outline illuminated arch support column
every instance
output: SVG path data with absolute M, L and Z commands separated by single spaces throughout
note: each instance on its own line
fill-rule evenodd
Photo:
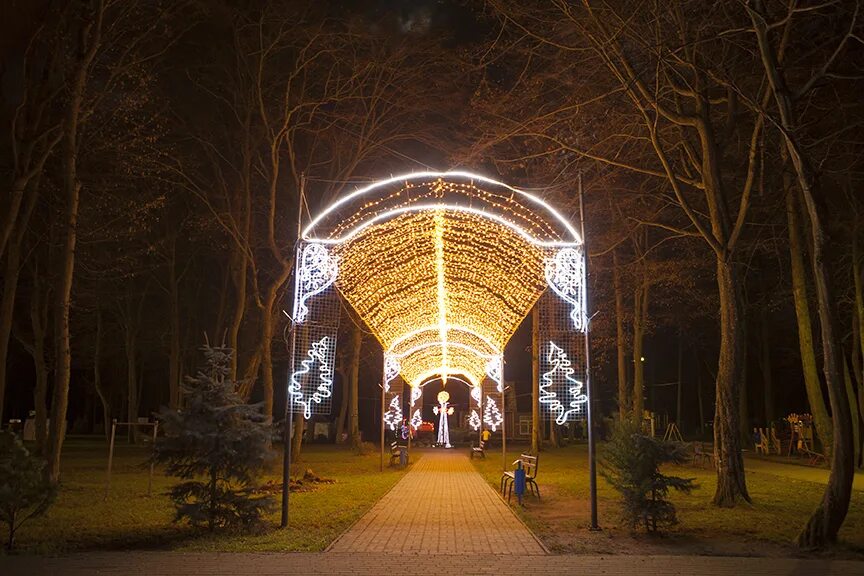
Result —
M 293 313 L 294 329 L 291 357 L 291 370 L 288 380 L 289 411 L 303 415 L 306 420 L 315 415 L 329 415 L 331 411 L 336 345 L 340 306 L 337 294 L 333 285 L 338 275 L 338 260 L 330 254 L 327 247 L 319 243 L 301 243 L 297 252 Z
M 412 430 L 416 432 L 422 423 L 423 405 L 423 390 L 418 386 L 410 386 L 409 419 L 409 425 L 411 426 Z
M 404 384 L 402 380 L 399 376 L 400 367 L 398 359 L 391 355 L 385 354 L 384 359 L 384 400 L 385 410 L 383 413 L 383 422 L 386 430 L 396 433 L 398 438 L 400 429 L 403 418 L 403 392 Z

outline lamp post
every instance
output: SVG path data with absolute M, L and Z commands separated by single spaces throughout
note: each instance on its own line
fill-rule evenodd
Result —
M 591 516 L 590 523 L 590 530 L 595 531 L 599 530 L 597 504 L 597 484 L 595 439 L 594 434 L 593 411 L 592 407 L 594 398 L 590 374 L 590 319 L 586 312 L 585 339 L 585 371 L 586 389 L 588 398 L 587 407 L 588 440 L 589 458 L 589 480 Z M 587 284 L 588 274 L 588 254 L 584 223 L 584 211 L 582 177 L 581 171 L 578 175 L 578 186 L 580 221 L 580 228 L 585 266 L 585 283 Z M 587 312 L 587 286 L 586 287 L 586 310 Z

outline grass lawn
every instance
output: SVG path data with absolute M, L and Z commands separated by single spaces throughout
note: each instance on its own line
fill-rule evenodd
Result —
M 321 477 L 335 479 L 334 484 L 317 484 L 316 491 L 291 493 L 290 521 L 288 530 L 278 530 L 281 497 L 276 494 L 277 510 L 267 518 L 268 527 L 260 533 L 251 535 L 229 534 L 210 535 L 172 522 L 174 511 L 166 492 L 177 480 L 163 476 L 158 469 L 154 475 L 153 496 L 147 498 L 148 468 L 140 466 L 148 456 L 148 449 L 118 443 L 115 454 L 111 496 L 105 501 L 105 476 L 107 449 L 103 442 L 72 439 L 64 447 L 61 488 L 57 500 L 46 516 L 26 523 L 16 536 L 18 550 L 32 553 L 54 553 L 78 550 L 141 549 L 167 549 L 191 551 L 321 551 L 364 513 L 401 478 L 405 471 L 385 467 L 385 472 L 379 472 L 379 453 L 356 456 L 352 451 L 331 445 L 304 445 L 301 460 L 292 471 L 292 476 L 301 476 L 307 467 Z M 277 456 L 262 481 L 272 480 L 281 483 L 281 460 Z
M 714 470 L 688 466 L 670 466 L 666 473 L 695 479 L 700 487 L 689 495 L 673 494 L 672 499 L 677 509 L 680 523 L 661 536 L 634 534 L 619 519 L 617 495 L 602 477 L 598 476 L 598 509 L 602 532 L 590 532 L 587 528 L 590 519 L 587 446 L 577 445 L 558 449 L 547 449 L 540 453 L 538 481 L 543 499 L 539 504 L 530 494 L 525 500 L 525 507 L 516 511 L 552 551 L 584 553 L 685 554 L 781 556 L 801 554 L 791 543 L 821 499 L 827 474 L 822 470 L 815 470 L 761 460 L 753 464 L 747 459 L 747 485 L 754 504 L 741 504 L 733 509 L 718 509 L 710 504 L 716 485 Z M 864 477 L 859 473 L 855 483 L 850 510 L 840 534 L 839 555 L 861 557 L 864 553 Z M 494 488 L 498 489 L 501 473 L 500 449 L 487 451 L 487 459 L 472 461 Z M 508 450 L 508 466 L 525 446 L 516 446 L 512 452 Z

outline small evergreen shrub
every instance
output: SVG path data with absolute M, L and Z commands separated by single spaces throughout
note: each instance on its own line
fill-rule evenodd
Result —
M 6 548 L 10 551 L 13 547 L 17 530 L 27 521 L 45 513 L 55 499 L 56 489 L 50 482 L 44 472 L 45 462 L 41 459 L 31 455 L 18 437 L 12 432 L 0 432 L 0 520 L 8 526 L 8 533 Z
M 164 424 L 165 436 L 157 441 L 153 458 L 157 463 L 166 465 L 166 474 L 185 480 L 171 489 L 170 495 L 176 509 L 175 521 L 186 520 L 194 526 L 206 526 L 210 531 L 224 527 L 250 527 L 259 523 L 262 516 L 273 508 L 275 502 L 271 496 L 256 490 L 256 477 L 264 468 L 270 455 L 271 427 L 262 413 L 260 404 L 251 405 L 244 402 L 235 392 L 235 383 L 229 378 L 231 349 L 206 346 L 202 349 L 206 360 L 206 369 L 201 371 L 185 385 L 183 410 L 175 411 L 164 407 L 159 416 Z
M 665 475 L 660 472 L 660 466 L 665 463 L 684 464 L 688 459 L 685 445 L 678 442 L 669 442 L 643 434 L 638 424 L 630 420 L 622 420 L 617 424 L 603 453 L 601 475 L 621 494 L 623 516 L 633 530 L 642 525 L 648 531 L 652 532 L 663 526 L 675 525 L 677 521 L 675 506 L 666 499 L 670 489 L 688 493 L 696 487 L 693 479 Z

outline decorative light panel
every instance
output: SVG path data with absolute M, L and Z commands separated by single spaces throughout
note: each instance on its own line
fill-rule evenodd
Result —
M 583 419 L 587 414 L 588 397 L 587 393 L 585 365 L 585 333 L 575 330 L 573 324 L 573 309 L 570 302 L 547 291 L 538 302 L 540 333 L 539 370 L 540 368 L 539 400 L 543 414 L 560 425 L 569 421 Z

